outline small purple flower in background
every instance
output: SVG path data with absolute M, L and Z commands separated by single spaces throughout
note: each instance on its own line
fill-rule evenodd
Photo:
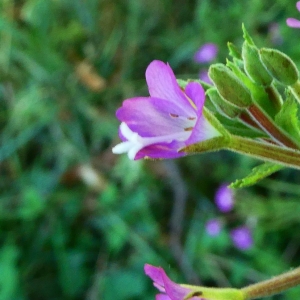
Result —
M 206 63 L 210 62 L 215 59 L 216 56 L 218 52 L 218 48 L 216 44 L 212 43 L 206 43 L 195 53 L 194 58 L 195 62 L 200 63 Z
M 150 97 L 137 97 L 128 99 L 124 101 L 122 107 L 117 110 L 116 115 L 118 119 L 122 122 L 119 129 L 119 135 L 122 142 L 111 149 L 115 154 L 128 153 L 129 159 L 134 160 L 144 158 L 174 158 L 186 155 L 178 151 L 183 147 L 221 135 L 205 118 L 202 113 L 205 99 L 205 94 L 204 90 L 200 84 L 195 82 L 188 83 L 184 91 L 182 91 L 170 66 L 161 61 L 156 60 L 151 62 L 146 71 L 146 79 L 148 86 Z
M 212 82 L 209 77 L 208 74 L 208 70 L 206 69 L 204 69 L 199 72 L 199 76 L 200 80 L 203 80 L 201 81 L 205 82 L 209 84 L 212 84 Z
M 271 41 L 274 45 L 279 45 L 283 43 L 283 38 L 280 32 L 279 24 L 275 22 L 273 22 L 269 24 L 268 29 L 269 34 Z
M 247 250 L 249 249 L 253 246 L 253 242 L 251 230 L 246 226 L 240 226 L 242 227 L 238 227 L 232 230 L 230 234 L 234 245 L 239 249 L 242 250 Z
M 221 222 L 217 219 L 210 219 L 206 224 L 206 230 L 207 234 L 211 236 L 215 236 L 219 235 L 220 232 L 222 228 L 222 226 Z
M 198 291 L 191 286 L 183 286 L 172 281 L 169 278 L 161 267 L 157 267 L 147 264 L 145 264 L 144 270 L 146 275 L 150 277 L 154 281 L 153 285 L 158 289 L 160 293 L 156 296 L 156 300 L 182 300 L 194 291 L 196 292 Z M 203 300 L 205 299 L 196 296 L 187 299 L 194 300 Z
M 232 189 L 229 188 L 226 184 L 222 184 L 218 189 L 215 195 L 215 202 L 218 208 L 221 212 L 227 212 L 231 211 L 234 205 L 234 197 Z
M 296 28 L 300 28 L 300 21 L 294 18 L 288 18 L 286 21 L 287 25 L 290 27 Z M 296 4 L 296 6 L 299 12 L 300 10 L 300 2 L 299 0 Z

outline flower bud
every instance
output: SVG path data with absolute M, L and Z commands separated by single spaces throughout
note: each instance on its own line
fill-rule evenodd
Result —
M 245 108 L 251 105 L 252 101 L 251 96 L 249 91 L 241 80 L 228 68 L 222 64 L 213 64 L 209 69 L 209 76 L 214 83 L 219 93 L 224 99 L 238 107 Z
M 260 58 L 263 63 L 269 72 L 275 79 L 284 84 L 288 85 L 292 85 L 296 83 L 298 79 L 299 75 L 298 69 L 292 59 L 285 54 L 277 50 L 268 48 L 263 48 L 259 50 Z
M 240 113 L 241 112 L 240 109 L 230 103 L 222 98 L 216 88 L 210 88 L 206 93 L 207 97 L 208 96 L 218 112 L 219 113 L 228 118 L 233 119 L 237 117 Z
M 273 79 L 264 66 L 261 61 L 259 57 L 259 53 L 258 49 L 254 46 L 245 41 L 242 48 L 242 54 L 244 62 L 244 68 L 248 76 L 256 83 L 265 86 L 270 86 L 271 84 Z

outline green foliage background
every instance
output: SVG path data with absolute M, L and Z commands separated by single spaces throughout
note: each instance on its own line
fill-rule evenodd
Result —
M 118 123 L 114 112 L 124 99 L 138 95 L 148 95 L 143 73 L 153 59 L 168 61 L 179 78 L 197 78 L 200 66 L 193 62 L 194 52 L 205 42 L 215 42 L 220 49 L 217 61 L 225 62 L 227 55 L 227 41 L 242 45 L 242 21 L 259 46 L 274 47 L 287 53 L 300 65 L 299 30 L 288 28 L 285 23 L 287 16 L 300 17 L 292 0 L 263 1 L 259 0 L 239 1 L 217 0 L 152 0 L 1 0 L 0 5 L 0 236 L 0 299 L 103 299 L 153 299 L 156 292 L 151 282 L 143 273 L 143 264 L 148 263 L 164 267 L 172 279 L 182 282 L 197 283 L 214 286 L 233 286 L 238 287 L 270 277 L 300 264 L 300 205 L 299 172 L 288 170 L 280 171 L 256 186 L 236 191 L 236 207 L 232 213 L 223 216 L 218 212 L 213 202 L 214 193 L 219 185 L 247 175 L 258 161 L 225 152 L 182 158 L 175 161 L 129 161 L 127 156 L 112 156 L 111 149 L 117 142 Z M 229 235 L 229 229 L 245 223 L 253 229 L 254 247 L 244 252 L 233 247 Z M 214 238 L 208 236 L 205 231 L 206 220 L 216 217 L 223 221 L 224 227 L 220 235 Z M 272 299 L 299 299 L 300 290 L 296 288 Z M 278 33 L 269 30 L 272 23 L 278 24 Z

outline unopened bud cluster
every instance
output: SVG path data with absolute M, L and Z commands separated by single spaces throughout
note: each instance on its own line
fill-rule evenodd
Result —
M 211 65 L 208 74 L 213 83 L 213 87 L 208 88 L 206 93 L 214 106 L 215 112 L 232 121 L 230 128 L 226 128 L 233 134 L 240 134 L 240 130 L 246 127 L 249 131 L 243 134 L 253 136 L 278 145 L 299 149 L 299 142 L 295 141 L 292 136 L 288 131 L 288 126 L 282 128 L 280 123 L 285 123 L 291 121 L 289 120 L 278 122 L 276 121 L 283 116 L 282 110 L 288 109 L 287 105 L 283 105 L 287 96 L 292 97 L 294 102 L 299 103 L 300 95 L 299 72 L 295 64 L 289 56 L 275 49 L 265 48 L 259 49 L 255 44 L 245 28 L 243 28 L 245 41 L 240 49 L 231 43 L 228 43 L 229 53 L 232 58 L 225 64 L 220 63 Z

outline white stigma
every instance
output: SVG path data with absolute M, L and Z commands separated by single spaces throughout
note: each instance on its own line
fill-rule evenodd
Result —
M 144 146 L 142 142 L 142 138 L 135 132 L 134 132 L 128 127 L 126 123 L 122 122 L 120 126 L 120 130 L 122 134 L 127 140 L 127 141 L 121 143 L 112 148 L 112 152 L 115 154 L 119 154 L 126 153 L 127 151 L 129 159 L 134 160 L 135 157 L 138 151 L 140 151 Z
M 119 144 L 112 148 L 112 152 L 115 154 L 129 153 L 128 154 L 129 159 L 133 160 L 138 152 L 143 148 L 150 145 L 160 143 L 169 143 L 175 140 L 178 141 L 184 141 L 188 139 L 192 131 L 184 131 L 168 135 L 161 136 L 155 137 L 141 137 L 138 133 L 134 132 L 130 129 L 126 123 L 122 122 L 120 126 L 120 130 L 122 134 L 127 140 Z

